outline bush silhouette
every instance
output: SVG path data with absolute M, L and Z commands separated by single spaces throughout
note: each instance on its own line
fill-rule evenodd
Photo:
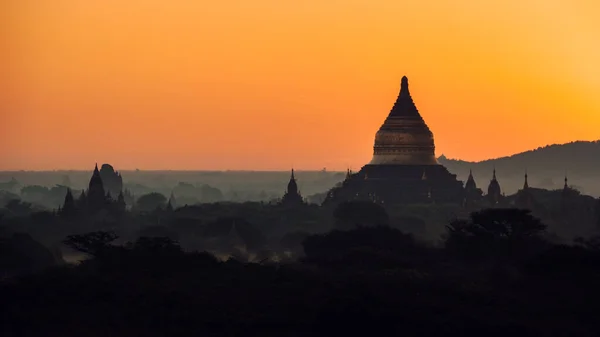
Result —
M 119 237 L 112 231 L 97 231 L 81 235 L 70 235 L 62 242 L 67 246 L 73 249 L 87 254 L 92 256 L 96 256 L 100 254 L 106 249 L 110 248 L 110 244 Z
M 385 209 L 381 205 L 368 201 L 358 201 L 349 201 L 340 203 L 334 211 L 335 225 L 337 229 L 351 229 L 360 226 L 380 226 L 389 224 L 389 217 Z
M 492 255 L 507 258 L 514 257 L 533 249 L 542 242 L 541 236 L 547 227 L 539 219 L 531 215 L 531 211 L 523 209 L 486 209 L 471 214 L 469 220 L 455 220 L 447 226 L 447 237 L 445 243 L 446 249 L 459 253 L 471 258 L 488 257 Z
M 344 261 L 347 263 L 357 263 L 361 264 L 366 261 L 370 261 L 374 262 L 381 259 L 389 261 L 398 261 L 398 259 L 415 252 L 417 246 L 412 236 L 404 233 L 396 229 L 385 226 L 378 226 L 376 227 L 360 227 L 356 229 L 348 231 L 335 230 L 326 234 L 310 236 L 303 241 L 303 246 L 306 257 L 306 261 L 320 262 Z

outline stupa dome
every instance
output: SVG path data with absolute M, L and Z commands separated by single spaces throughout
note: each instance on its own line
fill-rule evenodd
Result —
M 408 78 L 404 76 L 401 82 L 400 92 L 396 101 L 388 116 L 380 128 L 375 137 L 374 152 L 370 165 L 436 165 L 438 164 L 435 158 L 435 148 L 433 135 L 429 128 L 419 113 L 410 95 L 408 84 Z

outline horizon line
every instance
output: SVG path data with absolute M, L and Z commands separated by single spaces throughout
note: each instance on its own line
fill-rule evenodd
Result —
M 119 169 L 114 171 L 129 171 L 127 172 L 144 171 L 148 172 L 155 171 L 166 171 L 189 172 L 285 172 L 294 168 L 295 171 L 303 172 L 316 172 L 323 171 L 323 168 L 328 172 L 346 172 L 347 168 L 336 170 L 338 169 L 329 170 L 325 167 L 319 169 L 303 169 L 297 170 L 294 166 L 287 169 L 204 169 L 200 168 L 194 169 L 148 168 L 133 168 Z M 508 155 L 474 161 L 464 160 L 447 156 L 443 153 L 436 157 L 436 161 L 443 157 L 447 160 L 473 164 L 480 164 L 491 161 L 505 159 L 524 154 L 533 152 L 537 150 L 553 146 L 562 146 L 577 143 L 600 143 L 600 139 L 596 140 L 575 140 L 570 142 L 549 144 L 532 149 Z M 32 169 L 17 168 L 19 169 L 0 169 L 0 173 L 15 172 L 45 172 L 78 171 L 86 172 L 90 169 L 76 168 Z M 102 165 L 109 164 L 114 167 L 113 164 L 108 163 L 102 163 Z

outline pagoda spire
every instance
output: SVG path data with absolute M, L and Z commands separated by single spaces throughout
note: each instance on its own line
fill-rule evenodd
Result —
M 525 176 L 523 177 L 525 177 L 523 189 L 525 190 L 529 188 L 528 182 L 528 178 L 527 169 L 525 172 Z
M 400 95 L 402 96 L 406 96 L 410 97 L 410 94 L 408 86 L 408 80 L 407 76 L 403 76 L 401 80 L 401 88 Z
M 465 188 L 468 190 L 473 190 L 477 189 L 477 187 L 472 173 L 472 169 L 470 169 L 468 178 L 466 183 L 465 184 Z
M 396 101 L 390 112 L 388 117 L 411 117 L 415 118 L 422 119 L 416 107 L 410 94 L 408 80 L 407 76 L 403 76 L 401 82 L 400 91 Z
M 488 198 L 492 205 L 498 204 L 502 195 L 501 187 L 500 186 L 498 180 L 497 182 L 496 174 L 496 170 L 494 166 L 493 172 L 493 176 L 488 186 Z
M 474 179 L 472 171 L 472 169 L 469 170 L 469 175 L 467 179 L 467 182 L 473 182 L 474 184 Z

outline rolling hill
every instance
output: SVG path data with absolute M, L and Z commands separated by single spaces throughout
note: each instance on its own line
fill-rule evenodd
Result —
M 506 194 L 512 194 L 522 187 L 525 172 L 528 173 L 530 186 L 548 189 L 558 189 L 563 187 L 566 173 L 569 185 L 578 189 L 583 193 L 595 196 L 600 196 L 600 141 L 577 141 L 565 144 L 550 145 L 510 156 L 478 162 L 470 162 L 459 160 L 449 159 L 442 155 L 437 161 L 443 165 L 465 182 L 471 168 L 475 179 L 480 188 L 485 191 L 492 176 L 492 172 L 495 167 L 498 180 Z

